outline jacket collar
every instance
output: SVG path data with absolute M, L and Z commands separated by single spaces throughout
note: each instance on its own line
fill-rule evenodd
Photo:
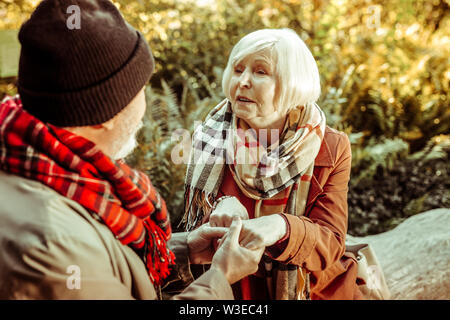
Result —
M 333 166 L 332 154 L 331 153 L 327 140 L 324 135 L 319 152 L 315 160 L 315 166 L 329 167 Z

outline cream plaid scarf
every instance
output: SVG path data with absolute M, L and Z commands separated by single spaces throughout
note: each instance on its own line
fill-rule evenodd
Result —
M 314 161 L 320 149 L 326 126 L 325 116 L 316 104 L 296 108 L 289 112 L 284 128 L 277 143 L 268 147 L 260 144 L 254 132 L 245 123 L 233 115 L 230 102 L 226 99 L 213 108 L 202 125 L 198 126 L 194 133 L 191 153 L 185 181 L 185 213 L 183 221 L 188 231 L 194 229 L 207 220 L 219 189 L 222 182 L 225 166 L 228 165 L 237 184 L 244 194 L 256 201 L 255 217 L 282 212 L 299 216 L 304 214 L 311 179 L 314 167 Z M 305 284 L 305 273 L 289 266 L 284 273 L 277 273 L 276 299 L 296 299 L 299 294 L 299 283 Z M 292 277 L 295 270 L 296 277 Z M 298 281 L 292 279 L 297 277 Z

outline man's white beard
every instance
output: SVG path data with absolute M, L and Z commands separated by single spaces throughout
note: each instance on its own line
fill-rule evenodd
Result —
M 125 158 L 132 153 L 137 146 L 138 145 L 136 137 L 138 132 L 142 128 L 143 124 L 142 121 L 138 126 L 135 132 L 132 134 L 128 140 L 114 156 L 113 159 L 116 160 L 124 159 Z

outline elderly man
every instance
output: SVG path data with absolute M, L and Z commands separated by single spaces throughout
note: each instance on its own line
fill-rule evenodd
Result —
M 3 100 L 0 110 L 0 299 L 160 299 L 160 288 L 171 281 L 179 281 L 189 286 L 174 298 L 183 299 L 233 299 L 230 284 L 256 271 L 263 249 L 249 250 L 238 244 L 241 222 L 237 218 L 229 229 L 206 225 L 190 233 L 172 234 L 165 203 L 155 190 L 147 176 L 128 167 L 121 159 L 131 152 L 136 145 L 135 136 L 145 112 L 146 106 L 143 88 L 150 78 L 154 65 L 152 54 L 142 35 L 127 24 L 113 4 L 106 0 L 75 1 L 80 13 L 80 30 L 67 28 L 67 8 L 73 4 L 70 0 L 44 0 L 20 30 L 19 39 L 22 45 L 20 60 L 18 89 L 20 96 Z M 188 263 L 211 263 L 210 270 L 193 282 Z M 213 250 L 216 238 L 223 238 L 217 251 Z

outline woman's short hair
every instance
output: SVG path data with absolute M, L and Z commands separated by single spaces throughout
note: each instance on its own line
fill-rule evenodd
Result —
M 223 74 L 222 81 L 222 86 L 225 96 L 230 100 L 230 81 L 234 68 L 241 60 L 250 55 L 264 51 L 269 50 L 277 79 L 278 92 L 275 103 L 277 107 L 286 108 L 287 111 L 297 106 L 305 105 L 316 102 L 320 95 L 320 78 L 318 68 L 315 60 L 309 49 L 296 32 L 290 29 L 285 28 L 283 29 L 264 29 L 253 32 L 245 36 L 233 47 L 226 67 Z

